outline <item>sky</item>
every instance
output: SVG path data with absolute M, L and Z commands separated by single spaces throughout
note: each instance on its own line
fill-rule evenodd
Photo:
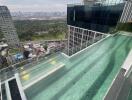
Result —
M 66 11 L 67 4 L 79 3 L 82 1 L 80 0 L 0 0 L 0 5 L 5 5 L 9 8 L 11 12 L 15 12 L 19 11 L 24 12 L 52 12 L 59 11 L 63 12 L 61 11 Z

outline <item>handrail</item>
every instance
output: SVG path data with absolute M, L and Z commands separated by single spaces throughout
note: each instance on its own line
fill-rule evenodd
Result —
M 86 42 L 82 42 L 82 44 L 79 45 L 75 45 L 69 49 L 69 48 L 65 50 L 64 53 L 68 54 L 69 55 L 69 51 L 71 51 L 72 53 L 70 56 L 87 47 L 87 46 L 92 45 L 93 43 L 95 43 L 100 40 L 106 37 L 111 35 L 110 34 L 105 34 L 105 33 L 97 32 L 97 31 L 88 30 L 89 29 L 79 28 L 79 27 L 75 27 L 70 25 L 70 24 L 69 27 L 79 28 L 79 29 L 82 29 L 83 31 L 91 31 L 95 33 L 93 37 L 88 35 L 88 37 L 93 38 L 91 40 L 88 40 Z M 96 36 L 96 34 L 100 34 L 101 36 L 97 36 L 97 37 L 95 37 Z M 68 51 L 68 52 L 65 52 L 65 51 Z M 77 50 L 78 48 L 79 50 Z M 82 37 L 83 38 L 83 37 Z M 95 38 L 94 37 L 95 37 Z M 76 50 L 77 50 L 77 51 Z
M 104 33 L 92 30 L 91 30 L 84 28 L 79 27 L 70 25 L 68 25 L 68 27 L 72 27 L 81 29 L 85 31 L 90 31 L 95 32 L 100 34 L 107 35 L 105 36 L 110 35 L 105 33 Z

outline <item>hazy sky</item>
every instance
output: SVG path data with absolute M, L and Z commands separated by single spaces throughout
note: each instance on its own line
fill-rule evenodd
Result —
M 66 11 L 67 4 L 74 3 L 79 3 L 82 1 L 80 0 L 0 0 L 0 5 L 4 5 L 8 6 L 9 9 L 13 12 L 17 11 L 28 12 L 32 12 L 41 11 L 45 12 L 48 11 L 46 12 L 53 11 L 51 12 L 56 11 Z

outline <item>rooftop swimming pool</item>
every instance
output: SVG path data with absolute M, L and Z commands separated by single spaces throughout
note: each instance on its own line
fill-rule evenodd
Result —
M 100 42 L 96 44 L 91 47 L 86 49 L 80 53 L 77 54 L 70 58 L 69 58 L 62 54 L 57 54 L 52 57 L 48 58 L 47 61 L 42 62 L 38 64 L 31 68 L 25 70 L 22 66 L 21 68 L 20 77 L 24 91 L 28 100 L 103 100 L 103 99 L 107 92 L 110 87 L 113 80 L 116 76 L 120 69 L 129 52 L 132 48 L 132 37 L 118 34 L 117 35 L 111 36 Z M 57 70 L 52 74 L 48 74 L 48 72 L 52 70 Z M 58 71 L 57 68 L 60 66 L 61 67 Z M 41 77 L 44 76 L 45 75 L 45 77 Z M 46 77 L 47 74 L 48 77 Z

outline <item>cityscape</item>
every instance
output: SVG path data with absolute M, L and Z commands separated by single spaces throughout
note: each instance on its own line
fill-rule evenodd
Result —
M 53 20 L 58 19 L 65 20 L 66 18 L 66 12 L 13 12 L 11 13 L 13 20 Z
M 18 1 L 15 0 L 11 1 L 6 1 L 0 0 L 0 70 L 0 100 L 132 100 L 132 0 L 71 0 L 64 1 L 42 0 L 34 1 L 36 0 Z

